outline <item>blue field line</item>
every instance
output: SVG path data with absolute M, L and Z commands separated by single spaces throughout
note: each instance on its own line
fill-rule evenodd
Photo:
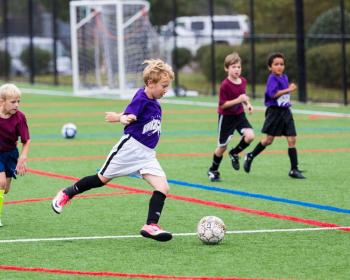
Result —
M 350 214 L 350 209 L 346 209 L 325 205 L 295 200 L 293 200 L 277 197 L 266 195 L 235 190 L 222 188 L 217 187 L 191 183 L 175 180 L 168 180 L 169 183 L 185 187 L 194 188 L 205 190 L 218 192 L 227 193 L 240 196 L 249 197 L 283 203 L 295 205 L 312 208 L 328 211 L 340 213 Z

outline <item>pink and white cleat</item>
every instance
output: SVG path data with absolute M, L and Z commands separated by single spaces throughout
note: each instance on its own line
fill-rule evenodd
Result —
M 148 224 L 150 225 L 145 224 L 142 228 L 140 232 L 140 234 L 144 237 L 153 239 L 159 241 L 163 242 L 168 241 L 172 239 L 172 234 L 169 232 L 162 230 L 159 225 L 155 224 Z
M 59 214 L 63 211 L 63 207 L 68 203 L 70 199 L 68 195 L 61 190 L 62 191 L 59 191 L 52 201 L 52 209 L 58 214 Z

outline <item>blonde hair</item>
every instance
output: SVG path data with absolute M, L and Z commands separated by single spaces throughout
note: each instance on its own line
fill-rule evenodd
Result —
M 0 87 L 0 99 L 5 100 L 9 98 L 16 98 L 21 96 L 21 92 L 17 86 L 13 84 L 9 83 L 5 84 Z
M 160 59 L 149 59 L 151 60 L 146 60 L 142 63 L 147 65 L 143 72 L 143 79 L 146 86 L 149 80 L 150 80 L 156 83 L 160 81 L 164 75 L 170 79 L 168 80 L 173 80 L 174 78 L 174 73 L 170 65 L 169 65 Z
M 234 64 L 241 63 L 241 59 L 239 55 L 237 54 L 239 53 L 234 52 L 226 56 L 224 62 L 224 66 L 225 68 L 229 68 L 230 65 Z

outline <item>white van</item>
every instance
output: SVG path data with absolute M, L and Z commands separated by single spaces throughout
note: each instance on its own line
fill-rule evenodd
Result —
M 24 74 L 27 70 L 20 59 L 21 52 L 28 47 L 30 42 L 29 37 L 19 36 L 11 36 L 7 38 L 7 49 L 11 58 L 11 74 Z M 56 60 L 58 72 L 64 74 L 71 74 L 72 68 L 71 64 L 71 60 L 69 54 L 63 45 L 61 41 L 57 41 L 56 45 L 57 49 L 57 60 Z M 46 37 L 33 37 L 33 46 L 47 51 L 52 54 L 53 48 L 53 39 Z M 0 50 L 5 50 L 5 39 L 0 39 Z M 53 63 L 50 62 L 51 68 Z
M 177 47 L 182 48 L 188 48 L 193 55 L 201 46 L 210 44 L 211 40 L 212 24 L 210 16 L 193 16 L 189 17 L 178 17 L 176 21 Z M 242 44 L 244 39 L 249 33 L 249 20 L 247 15 L 215 15 L 213 18 L 213 33 L 215 42 L 222 43 L 226 43 L 230 45 L 238 45 Z M 163 46 L 168 50 L 173 48 L 174 44 L 174 22 L 172 21 L 161 28 L 161 37 Z

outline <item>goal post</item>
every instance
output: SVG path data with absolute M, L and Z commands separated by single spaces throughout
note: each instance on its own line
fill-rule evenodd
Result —
M 135 93 L 135 90 L 143 85 L 141 73 L 143 69 L 142 63 L 145 59 L 154 58 L 162 58 L 159 46 L 158 34 L 149 21 L 148 13 L 150 7 L 148 1 L 138 0 L 104 0 L 70 1 L 70 11 L 73 87 L 75 95 L 113 95 L 123 98 L 128 98 Z

